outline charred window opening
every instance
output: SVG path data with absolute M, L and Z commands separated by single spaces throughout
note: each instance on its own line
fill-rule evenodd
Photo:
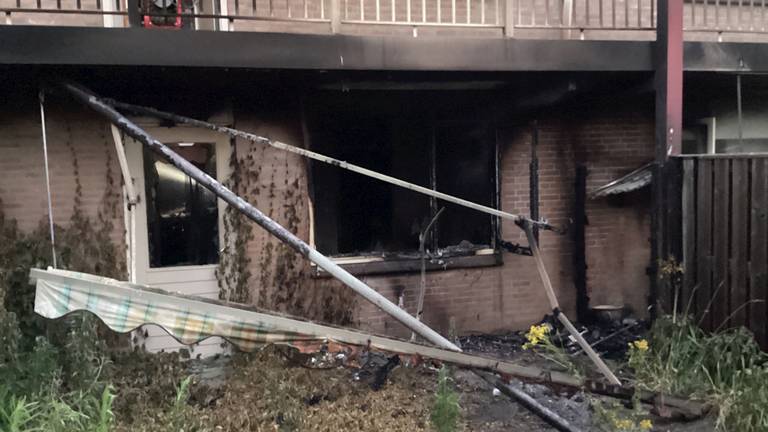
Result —
M 437 109 L 410 104 L 396 97 L 376 99 L 347 97 L 330 101 L 324 100 L 324 109 L 313 113 L 309 122 L 312 150 L 398 178 L 495 208 L 496 184 L 494 129 L 487 122 L 441 120 Z M 419 250 L 419 235 L 440 207 L 446 208 L 433 229 L 426 246 L 432 250 L 439 249 L 459 255 L 494 246 L 494 220 L 491 216 L 456 205 L 434 200 L 427 196 L 325 164 L 312 164 L 312 177 L 314 193 L 314 230 L 316 247 L 323 253 L 338 256 L 377 255 L 396 255 Z
M 147 214 L 150 268 L 186 265 L 197 265 L 214 264 L 218 262 L 218 211 L 216 197 L 212 192 L 202 186 L 155 153 L 144 146 L 145 195 L 147 199 Z M 215 145 L 208 143 L 184 143 L 168 145 L 176 152 L 212 177 L 216 177 Z

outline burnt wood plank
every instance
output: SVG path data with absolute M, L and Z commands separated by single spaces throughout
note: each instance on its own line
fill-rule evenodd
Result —
M 751 303 L 748 310 L 749 327 L 754 334 L 756 339 L 764 349 L 768 348 L 768 332 L 766 328 L 766 318 L 768 314 L 768 305 L 765 301 L 768 297 L 768 279 L 766 275 L 768 270 L 768 160 L 764 158 L 752 158 L 751 195 L 750 254 L 749 264 L 750 284 L 750 300 L 761 300 L 763 303 Z
M 711 204 L 713 213 L 712 226 L 713 239 L 712 248 L 712 254 L 714 258 L 712 272 L 712 279 L 708 301 L 711 314 L 707 320 L 713 328 L 721 324 L 730 312 L 728 308 L 728 298 L 729 286 L 728 275 L 729 217 L 729 180 L 730 159 L 715 159 L 714 164 L 714 198 Z
M 681 291 L 678 296 L 678 312 L 685 313 L 689 300 L 693 294 L 692 292 L 696 282 L 696 209 L 695 205 L 696 189 L 696 184 L 695 159 L 684 159 L 683 164 L 682 210 L 682 229 L 683 255 L 682 259 L 684 271 L 684 277 Z
M 747 325 L 746 303 L 749 299 L 748 290 L 747 265 L 748 254 L 747 250 L 748 246 L 747 230 L 749 226 L 749 185 L 748 181 L 749 167 L 747 159 L 733 159 L 732 164 L 732 178 L 730 196 L 731 207 L 730 276 L 730 308 L 729 315 L 732 315 L 727 325 L 734 326 L 743 326 Z M 716 322 L 716 326 L 722 323 Z
M 696 232 L 697 254 L 697 283 L 694 294 L 695 314 L 696 318 L 701 321 L 703 326 L 708 327 L 707 319 L 710 315 L 707 311 L 709 301 L 711 294 L 711 256 L 712 234 L 711 228 L 712 194 L 712 171 L 713 160 L 701 159 L 697 161 L 697 217 Z

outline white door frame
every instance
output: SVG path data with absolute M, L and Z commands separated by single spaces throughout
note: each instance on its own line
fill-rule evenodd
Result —
M 128 164 L 140 200 L 135 208 L 136 228 L 135 263 L 137 283 L 156 286 L 160 288 L 189 295 L 198 295 L 211 298 L 218 298 L 218 284 L 215 277 L 216 264 L 179 266 L 156 268 L 150 268 L 149 259 L 146 200 L 143 158 L 143 145 L 131 139 L 126 139 L 125 147 Z M 203 143 L 211 143 L 215 144 L 216 176 L 219 181 L 225 181 L 230 175 L 229 163 L 232 150 L 228 136 L 210 131 L 188 127 L 173 127 L 143 126 L 146 131 L 161 142 L 168 143 L 190 142 Z M 146 346 L 149 351 L 168 350 L 177 350 L 181 346 L 155 329 L 150 331 Z M 218 214 L 218 229 L 220 250 L 224 243 L 223 215 L 227 204 L 217 198 Z M 221 342 L 215 338 L 204 341 L 201 345 L 206 345 L 203 355 L 220 352 L 219 346 Z M 196 347 L 192 346 L 191 350 L 194 354 Z

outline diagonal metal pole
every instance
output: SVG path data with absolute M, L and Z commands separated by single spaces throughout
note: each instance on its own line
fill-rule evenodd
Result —
M 341 160 L 255 134 L 168 112 L 149 107 L 141 106 L 122 102 L 111 99 L 104 99 L 105 102 L 120 110 L 124 110 L 137 114 L 145 115 L 169 121 L 178 124 L 182 124 L 202 128 L 229 135 L 230 137 L 244 139 L 252 142 L 266 145 L 338 167 L 400 187 L 488 214 L 510 220 L 515 223 L 525 221 L 542 229 L 558 231 L 558 229 L 542 221 L 533 220 L 524 216 L 506 212 L 418 185 L 390 176 Z
M 616 385 L 621 385 L 621 382 L 577 330 L 566 316 L 561 310 L 550 279 L 545 267 L 533 230 L 530 224 L 523 223 L 521 226 L 525 232 L 542 281 L 544 286 L 545 292 L 552 308 L 554 314 L 585 352 L 591 360 L 610 383 Z
M 440 347 L 455 351 L 461 351 L 458 347 L 371 288 L 310 246 L 291 232 L 270 218 L 246 201 L 163 144 L 103 101 L 89 90 L 75 84 L 64 84 L 64 88 L 78 100 L 102 115 L 126 134 L 163 156 L 180 170 L 211 191 L 217 196 L 299 253 L 310 260 L 411 330 L 430 342 Z

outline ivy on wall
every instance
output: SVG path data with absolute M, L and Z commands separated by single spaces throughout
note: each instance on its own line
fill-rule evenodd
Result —
M 352 324 L 355 306 L 355 296 L 351 290 L 335 281 L 314 279 L 309 261 L 272 236 L 255 237 L 253 223 L 235 210 L 228 207 L 224 215 L 224 229 L 225 247 L 221 255 L 217 273 L 220 289 L 219 297 L 224 300 L 247 303 L 266 309 L 319 321 L 343 325 Z M 293 233 L 298 235 L 308 211 L 308 203 L 306 187 L 290 164 L 293 159 L 288 157 L 277 163 L 265 146 L 240 142 L 234 148 L 230 161 L 231 175 L 226 184 L 239 195 L 254 204 L 258 203 L 266 207 L 265 213 Z M 284 170 L 281 177 L 284 183 L 277 188 L 275 175 L 279 169 Z M 269 177 L 263 176 L 266 160 L 272 160 Z
M 87 314 L 72 314 L 60 320 L 49 321 L 34 314 L 34 286 L 29 284 L 29 270 L 34 267 L 45 268 L 52 264 L 50 235 L 47 215 L 42 217 L 36 229 L 28 233 L 19 229 L 16 220 L 6 217 L 0 198 L 0 375 L 7 373 L 15 377 L 15 382 L 34 387 L 43 377 L 16 369 L 13 365 L 24 365 L 26 356 L 43 351 L 51 353 L 50 360 L 58 363 L 64 383 L 74 389 L 103 372 L 100 360 L 107 345 L 123 348 L 127 346 L 128 338 L 109 331 L 94 316 Z M 125 265 L 121 246 L 113 242 L 114 221 L 119 218 L 120 199 L 119 184 L 112 169 L 113 160 L 108 140 L 102 136 L 106 167 L 103 195 L 94 221 L 83 209 L 83 190 L 77 153 L 69 133 L 65 143 L 69 151 L 75 188 L 72 216 L 65 225 L 55 225 L 57 261 L 60 268 L 125 279 Z

